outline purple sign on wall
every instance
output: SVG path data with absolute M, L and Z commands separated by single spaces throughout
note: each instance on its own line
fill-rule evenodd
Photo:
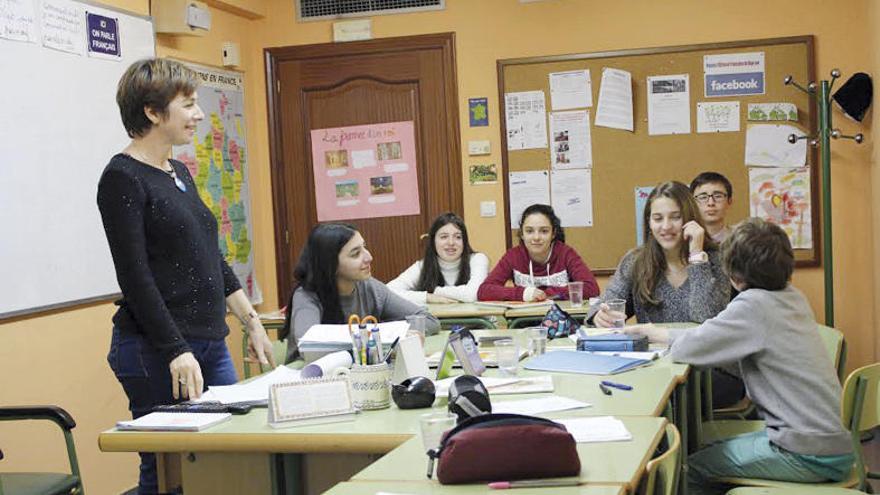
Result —
M 119 35 L 117 19 L 103 16 L 91 13 L 87 13 L 88 35 L 88 48 L 90 52 L 98 53 L 117 57 L 121 56 L 121 52 L 119 44 Z

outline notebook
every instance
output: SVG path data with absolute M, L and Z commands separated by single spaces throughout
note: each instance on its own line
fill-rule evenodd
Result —
M 651 363 L 653 361 L 646 359 L 636 359 L 618 356 L 609 356 L 588 352 L 564 350 L 559 350 L 546 353 L 524 362 L 524 369 L 543 371 L 603 375 L 608 375 L 618 373 Z
M 233 416 L 229 413 L 194 413 L 172 412 L 153 412 L 136 419 L 127 421 L 119 421 L 116 426 L 119 430 L 150 431 L 201 431 L 215 425 L 229 420 Z

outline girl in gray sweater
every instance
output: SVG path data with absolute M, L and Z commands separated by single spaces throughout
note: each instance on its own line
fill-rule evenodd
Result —
M 725 493 L 725 488 L 712 480 L 723 477 L 746 477 L 809 483 L 846 480 L 854 461 L 849 434 L 841 425 L 840 408 L 841 387 L 831 361 L 821 341 L 811 309 L 803 295 L 788 283 L 795 263 L 788 235 L 777 225 L 755 218 L 743 221 L 723 246 L 722 263 L 730 281 L 740 294 L 717 316 L 692 329 L 665 329 L 650 325 L 630 328 L 626 332 L 645 335 L 653 342 L 670 342 L 673 360 L 699 366 L 735 365 L 745 382 L 747 393 L 766 422 L 766 429 L 717 442 L 695 453 L 689 457 L 688 489 L 691 494 Z

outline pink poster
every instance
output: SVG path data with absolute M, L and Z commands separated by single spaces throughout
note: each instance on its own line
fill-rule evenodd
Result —
M 318 222 L 392 216 L 415 215 L 420 213 L 413 121 L 400 122 L 311 130 L 311 140 Z

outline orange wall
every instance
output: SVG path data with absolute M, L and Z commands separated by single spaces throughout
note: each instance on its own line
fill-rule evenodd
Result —
M 880 66 L 880 54 L 867 48 L 880 45 L 880 11 L 870 0 L 850 0 L 845 10 L 831 2 L 796 0 L 717 2 L 694 0 L 635 0 L 613 3 L 590 0 L 552 0 L 524 5 L 515 0 L 447 0 L 447 10 L 439 12 L 372 17 L 374 38 L 455 31 L 462 140 L 490 139 L 494 151 L 489 160 L 501 164 L 495 60 L 502 58 L 811 34 L 816 36 L 818 75 L 823 78 L 836 66 L 846 75 L 858 70 L 876 73 Z M 102 454 L 97 449 L 96 435 L 127 414 L 124 395 L 105 362 L 113 305 L 100 304 L 0 323 L 0 372 L 3 404 L 55 403 L 67 408 L 78 422 L 75 435 L 88 493 L 117 493 L 135 484 L 136 460 L 133 454 Z M 207 38 L 158 37 L 158 54 L 214 65 L 220 64 L 220 42 L 234 40 L 241 44 L 251 165 L 257 272 L 267 302 L 260 310 L 274 309 L 277 302 L 263 55 L 263 47 L 331 42 L 330 22 L 296 23 L 292 0 L 266 0 L 267 19 L 250 20 L 213 9 L 213 27 Z M 880 244 L 872 241 L 880 234 L 871 211 L 880 211 L 880 198 L 872 197 L 872 184 L 880 185 L 880 174 L 869 174 L 877 151 L 871 146 L 880 134 L 842 119 L 835 113 L 836 122 L 847 134 L 863 130 L 870 138 L 861 148 L 847 141 L 833 144 L 834 235 L 837 326 L 845 332 L 850 346 L 850 367 L 875 361 L 877 341 L 874 329 L 874 307 L 880 307 L 880 296 L 873 296 L 874 280 L 880 276 Z M 66 461 L 60 441 L 49 428 L 0 423 L 0 436 L 7 458 L 2 461 L 3 469 L 64 469 Z M 496 261 L 503 252 L 503 217 L 483 219 L 478 214 L 479 200 L 495 200 L 502 210 L 501 186 L 473 186 L 463 183 L 466 218 L 474 244 Z M 820 268 L 797 271 L 794 281 L 807 295 L 821 321 L 823 304 L 822 275 Z M 490 107 L 490 128 L 468 128 L 467 97 L 488 96 Z M 143 15 L 147 11 L 147 0 L 113 0 L 108 3 Z M 239 334 L 235 330 L 229 341 L 234 357 L 239 355 Z M 45 454 L 34 445 L 60 446 Z M 462 155 L 464 168 L 470 162 Z

